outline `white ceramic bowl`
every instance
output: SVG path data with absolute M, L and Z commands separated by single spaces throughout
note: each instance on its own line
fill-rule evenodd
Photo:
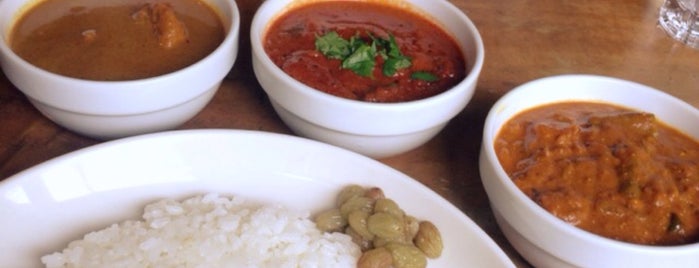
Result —
M 582 75 L 565 75 L 536 80 L 517 87 L 497 101 L 486 118 L 480 160 L 480 170 L 482 181 L 489 198 L 498 223 L 509 241 L 532 265 L 539 267 L 699 267 L 699 243 L 677 246 L 647 246 L 616 241 L 593 234 L 563 222 L 539 206 L 525 195 L 512 181 L 500 165 L 493 148 L 494 140 L 502 125 L 512 117 L 523 110 L 544 104 L 572 100 L 605 102 L 654 113 L 658 119 L 680 130 L 694 138 L 699 139 L 699 110 L 680 100 L 658 90 L 637 83 L 606 77 Z
M 261 5 L 254 16 L 251 27 L 251 37 L 254 72 L 262 87 L 268 95 L 276 111 L 284 122 L 297 134 L 349 149 L 376 158 L 386 157 L 402 153 L 422 145 L 433 137 L 455 116 L 465 107 L 472 97 L 484 61 L 484 50 L 481 37 L 473 23 L 456 7 L 446 1 L 422 0 L 410 0 L 406 1 L 431 16 L 455 37 L 467 60 L 468 73 L 466 78 L 451 89 L 441 94 L 421 100 L 399 103 L 373 103 L 351 100 L 327 94 L 309 87 L 292 78 L 275 65 L 264 51 L 262 43 L 267 26 L 273 19 L 287 8 L 295 0 L 268 0 Z
M 29 0 L 2 0 L 0 4 L 0 26 L 2 41 L 0 45 L 0 63 L 5 74 L 16 87 L 25 94 L 34 106 L 44 115 L 60 125 L 83 135 L 101 139 L 109 139 L 173 128 L 185 122 L 198 113 L 211 99 L 222 81 L 233 65 L 237 57 L 240 20 L 239 11 L 234 1 L 220 0 L 207 0 L 218 12 L 222 19 L 227 36 L 215 51 L 195 64 L 171 73 L 151 78 L 128 81 L 105 82 L 70 78 L 45 71 L 34 66 L 25 61 L 12 52 L 7 43 L 11 29 L 19 11 L 25 9 L 27 4 L 37 2 Z

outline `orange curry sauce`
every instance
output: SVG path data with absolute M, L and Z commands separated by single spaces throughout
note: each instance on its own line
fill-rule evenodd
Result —
M 600 103 L 570 103 L 548 105 L 525 111 L 509 121 L 502 129 L 495 142 L 495 148 L 501 164 L 519 188 L 537 203 L 559 218 L 578 227 L 603 236 L 632 243 L 655 245 L 671 245 L 692 243 L 699 241 L 699 142 L 657 121 L 654 115 Z
M 464 56 L 452 37 L 433 22 L 421 15 L 380 1 L 319 1 L 292 8 L 274 21 L 267 31 L 264 41 L 265 50 L 272 60 L 289 75 L 309 86 L 327 93 L 346 98 L 372 102 L 397 102 L 414 100 L 436 95 L 457 84 L 465 77 L 466 68 Z M 388 39 L 389 34 L 394 36 L 401 51 L 412 60 L 412 66 L 389 77 L 383 75 L 380 68 L 375 68 L 372 77 L 360 76 L 347 69 L 341 69 L 341 60 L 328 58 L 315 49 L 315 38 L 333 30 L 346 39 L 358 34 L 364 39 L 369 39 L 369 35 Z M 430 82 L 411 78 L 410 74 L 415 71 L 425 71 L 435 74 L 438 80 Z M 377 66 L 384 60 L 376 56 Z

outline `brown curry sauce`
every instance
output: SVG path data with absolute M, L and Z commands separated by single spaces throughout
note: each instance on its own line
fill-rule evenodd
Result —
M 198 0 L 174 1 L 152 0 L 115 0 L 105 1 L 83 0 L 46 0 L 37 4 L 21 15 L 12 29 L 10 44 L 16 54 L 36 66 L 51 72 L 81 79 L 114 81 L 147 78 L 173 72 L 195 63 L 215 50 L 223 40 L 225 35 L 223 24 L 217 13 L 208 5 Z
M 699 142 L 661 123 L 651 114 L 638 112 L 602 103 L 559 103 L 534 108 L 517 115 L 503 126 L 495 142 L 496 153 L 502 166 L 519 188 L 538 204 L 559 218 L 578 227 L 603 236 L 632 243 L 655 245 L 685 244 L 699 241 Z
M 433 22 L 425 17 L 414 12 L 378 1 L 335 1 L 327 2 L 319 1 L 292 8 L 275 20 L 268 29 L 264 38 L 264 48 L 274 63 L 291 76 L 309 86 L 327 93 L 346 98 L 372 102 L 400 102 L 425 98 L 442 92 L 463 80 L 466 70 L 464 56 L 453 38 Z M 402 52 L 412 60 L 412 66 L 389 77 L 383 75 L 377 67 L 371 77 L 360 76 L 349 70 L 340 68 L 340 60 L 327 58 L 317 51 L 314 44 L 316 36 L 335 30 L 341 36 L 347 39 L 357 34 L 366 39 L 370 35 L 386 38 L 390 34 L 394 36 Z M 411 71 L 427 71 L 436 75 L 439 79 L 431 82 L 410 78 Z M 377 65 L 381 64 L 382 59 L 377 57 Z

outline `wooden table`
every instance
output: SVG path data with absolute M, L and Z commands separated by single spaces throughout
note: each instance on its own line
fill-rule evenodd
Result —
M 661 0 L 570 1 L 552 0 L 527 1 L 521 0 L 496 1 L 486 0 L 450 0 L 473 20 L 482 35 L 486 50 L 485 64 L 481 74 L 477 90 L 470 104 L 435 138 L 423 146 L 410 152 L 381 161 L 425 184 L 454 204 L 479 225 L 501 246 L 518 266 L 525 267 L 529 266 L 508 243 L 496 225 L 479 178 L 477 161 L 484 119 L 492 104 L 502 95 L 518 85 L 537 78 L 560 74 L 579 73 L 605 75 L 635 81 L 657 88 L 699 107 L 699 50 L 690 49 L 672 40 L 657 26 L 656 17 Z M 101 142 L 74 134 L 58 126 L 42 116 L 4 76 L 0 76 L 0 180 L 20 171 L 57 156 Z M 230 79 L 225 81 L 212 102 L 197 116 L 185 124 L 179 129 L 208 128 L 247 129 L 283 133 L 291 133 L 275 114 L 252 72 L 248 28 L 253 15 L 262 0 L 237 0 L 242 13 L 241 50 Z

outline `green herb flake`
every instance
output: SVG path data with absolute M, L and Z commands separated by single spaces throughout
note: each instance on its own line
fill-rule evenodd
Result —
M 389 39 L 386 43 L 384 47 L 386 47 L 388 51 L 388 56 L 391 57 L 400 58 L 405 56 L 401 53 L 394 36 L 390 34 L 389 35 Z
M 397 71 L 402 69 L 409 68 L 412 64 L 410 58 L 409 58 L 402 54 L 393 35 L 389 35 L 389 40 L 381 39 L 383 46 L 387 51 L 385 52 L 386 56 L 383 68 L 383 74 L 387 76 L 393 76 Z
M 411 74 L 411 78 L 413 79 L 426 81 L 428 82 L 432 82 L 438 80 L 438 77 L 435 75 L 431 73 L 423 71 L 416 71 Z
M 351 54 L 351 43 L 339 36 L 338 32 L 331 31 L 322 36 L 316 36 L 315 47 L 319 51 L 328 58 L 341 60 L 345 58 Z
M 367 77 L 372 75 L 376 63 L 375 59 L 376 55 L 376 49 L 374 46 L 370 46 L 366 44 L 362 44 L 355 49 L 351 54 L 342 61 L 342 68 L 349 69 L 358 74 L 359 75 Z
M 389 77 L 395 75 L 396 72 L 401 69 L 407 68 L 411 66 L 411 62 L 410 59 L 404 56 L 399 56 L 401 57 L 390 57 L 385 60 L 382 71 L 384 75 L 389 76 Z

